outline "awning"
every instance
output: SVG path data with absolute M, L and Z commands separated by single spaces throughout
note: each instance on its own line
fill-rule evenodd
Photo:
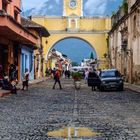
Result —
M 1 36 L 9 40 L 11 40 L 19 42 L 22 44 L 22 43 L 25 44 L 29 44 L 34 45 L 38 43 L 38 38 L 34 35 L 31 33 L 20 24 L 13 19 L 14 18 L 8 15 L 0 15 L 0 36 Z

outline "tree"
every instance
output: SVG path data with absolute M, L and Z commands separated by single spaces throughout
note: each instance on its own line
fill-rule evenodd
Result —
M 92 53 L 91 51 L 90 58 L 90 59 L 94 59 L 93 51 Z
M 122 7 L 125 14 L 129 13 L 128 12 L 128 5 L 127 0 L 123 0 L 123 4 Z
M 78 63 L 76 62 L 72 62 L 72 66 L 78 66 Z

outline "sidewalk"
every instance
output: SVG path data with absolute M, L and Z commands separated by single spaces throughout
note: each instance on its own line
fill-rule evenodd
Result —
M 38 83 L 46 81 L 49 77 L 44 77 L 46 78 L 37 79 L 30 81 L 29 80 L 29 85 L 37 84 Z M 10 95 L 11 93 L 11 91 L 10 90 L 6 90 L 0 89 L 0 98 L 6 96 Z M 18 82 L 17 89 L 21 89 L 22 87 L 22 82 L 20 82 L 19 84 Z
M 38 83 L 46 81 L 49 77 L 42 77 L 44 78 L 36 79 L 29 81 L 29 85 L 37 84 Z M 22 87 L 22 82 L 21 82 L 17 85 L 17 89 L 21 89 Z
M 11 91 L 9 90 L 4 90 L 0 89 L 0 98 L 6 96 L 10 95 L 11 93 Z
M 140 85 L 136 85 L 128 83 L 124 83 L 125 90 L 126 89 L 139 93 L 140 93 Z

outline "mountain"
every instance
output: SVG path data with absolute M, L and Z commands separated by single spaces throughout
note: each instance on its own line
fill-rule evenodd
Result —
M 104 16 L 109 15 L 109 17 L 112 13 L 112 12 L 117 10 L 122 1 L 123 0 L 84 0 L 83 8 L 84 10 L 84 16 Z M 63 12 L 63 0 L 46 0 L 46 2 L 41 3 L 35 7 L 32 8 L 24 12 L 23 11 L 23 16 L 47 16 L 45 15 L 52 16 L 62 16 Z

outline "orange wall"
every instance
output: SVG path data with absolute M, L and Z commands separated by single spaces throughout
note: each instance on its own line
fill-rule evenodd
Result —
M 7 5 L 7 13 L 13 17 L 14 17 L 14 11 L 16 6 L 18 10 L 19 8 L 20 10 L 20 0 L 11 0 L 13 1 L 8 4 Z M 17 20 L 20 24 L 21 20 L 20 18 L 21 18 L 20 13 L 19 12 L 18 16 L 18 20 Z M 2 0 L 0 0 L 0 11 L 2 8 Z
M 2 0 L 0 0 L 0 11 L 2 8 Z

